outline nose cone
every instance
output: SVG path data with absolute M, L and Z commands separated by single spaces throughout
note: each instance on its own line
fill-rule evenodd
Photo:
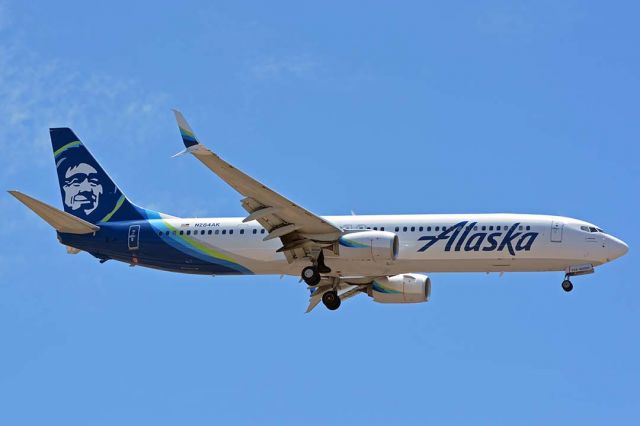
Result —
M 609 259 L 613 260 L 626 254 L 628 250 L 628 245 L 621 240 L 610 235 L 606 244 Z

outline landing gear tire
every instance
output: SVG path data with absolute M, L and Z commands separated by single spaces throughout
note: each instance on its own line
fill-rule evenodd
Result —
M 565 292 L 569 292 L 573 290 L 573 285 L 570 280 L 566 279 L 562 282 L 562 288 Z
M 339 308 L 341 303 L 341 301 L 338 295 L 337 296 L 337 292 L 332 290 L 333 291 L 328 291 L 323 294 L 322 299 L 323 304 L 330 310 L 335 310 Z
M 301 277 L 306 284 L 310 286 L 315 286 L 321 281 L 321 277 L 316 268 L 312 266 L 304 268 L 301 273 Z

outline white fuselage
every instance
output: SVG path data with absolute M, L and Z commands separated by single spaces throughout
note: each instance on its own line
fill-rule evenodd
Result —
M 623 255 L 627 250 L 626 244 L 589 223 L 567 217 L 519 214 L 430 214 L 419 215 L 328 216 L 324 218 L 344 230 L 381 230 L 393 232 L 399 237 L 399 252 L 396 260 L 383 262 L 346 260 L 338 256 L 326 256 L 325 262 L 333 271 L 328 275 L 343 276 L 364 275 L 368 276 L 389 275 L 411 272 L 506 272 L 529 271 L 561 271 L 573 266 L 587 264 L 597 266 Z M 308 259 L 303 258 L 288 262 L 284 255 L 276 251 L 283 244 L 277 239 L 262 241 L 267 232 L 256 222 L 243 223 L 242 218 L 168 219 L 161 220 L 204 246 L 228 256 L 257 274 L 280 274 L 299 275 L 302 267 L 309 265 Z

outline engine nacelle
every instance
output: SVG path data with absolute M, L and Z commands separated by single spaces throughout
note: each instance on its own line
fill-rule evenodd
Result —
M 381 278 L 377 278 L 368 289 L 368 295 L 374 299 L 374 301 L 381 303 L 413 303 L 428 302 L 431 291 L 431 281 L 428 276 L 419 274 L 401 274 L 393 276 Z
M 340 258 L 351 260 L 371 260 L 375 262 L 383 262 L 396 260 L 399 249 L 399 240 L 397 235 L 391 232 L 381 231 L 364 231 L 346 234 L 338 239 Z

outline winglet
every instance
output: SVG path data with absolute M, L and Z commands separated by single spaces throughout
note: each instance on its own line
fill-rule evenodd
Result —
M 178 124 L 182 139 L 184 144 L 187 149 L 191 147 L 200 144 L 196 137 L 193 131 L 180 111 L 174 109 L 173 111 L 175 115 L 176 120 Z

